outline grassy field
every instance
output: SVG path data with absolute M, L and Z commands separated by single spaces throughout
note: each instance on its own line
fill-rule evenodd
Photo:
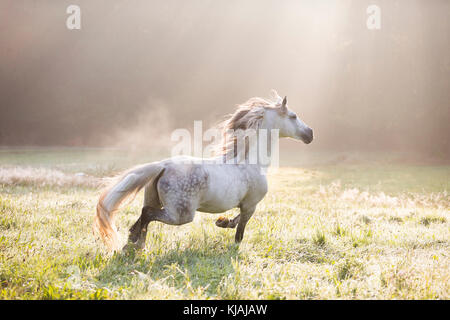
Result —
M 113 150 L 59 149 L 0 149 L 0 299 L 300 299 L 449 299 L 450 262 L 449 255 L 450 166 L 388 163 L 335 161 L 331 164 L 312 165 L 283 167 L 269 175 L 269 191 L 247 226 L 241 246 L 234 245 L 234 230 L 220 229 L 214 225 L 217 215 L 198 213 L 193 223 L 178 227 L 155 223 L 150 225 L 146 248 L 143 252 L 109 255 L 91 228 L 102 177 L 109 176 L 129 166 L 156 158 L 123 154 Z M 141 193 L 132 203 L 122 208 L 117 218 L 120 233 L 125 237 L 127 230 L 138 217 L 143 197 Z M 225 214 L 230 217 L 238 213 L 234 210 Z

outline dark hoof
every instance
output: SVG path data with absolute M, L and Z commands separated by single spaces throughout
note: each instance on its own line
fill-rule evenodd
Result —
M 218 218 L 215 223 L 216 225 L 217 226 L 223 228 L 227 228 L 229 224 L 229 222 L 230 222 L 228 218 L 222 216 Z
M 134 231 L 130 229 L 129 237 L 128 238 L 128 242 L 135 243 L 139 240 L 140 234 L 139 232 Z
M 122 251 L 125 252 L 135 251 L 140 249 L 140 247 L 135 243 L 129 242 L 123 247 Z

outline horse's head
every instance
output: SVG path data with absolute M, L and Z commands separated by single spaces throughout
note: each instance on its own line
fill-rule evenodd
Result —
M 272 124 L 271 127 L 274 129 L 279 129 L 279 137 L 289 137 L 295 139 L 301 140 L 307 144 L 311 143 L 313 139 L 313 130 L 302 121 L 292 110 L 288 109 L 287 102 L 287 96 L 282 99 L 275 92 L 277 101 L 276 104 L 276 108 L 270 109 L 270 116 Z

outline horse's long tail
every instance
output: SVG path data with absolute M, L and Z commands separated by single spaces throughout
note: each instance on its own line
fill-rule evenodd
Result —
M 97 206 L 97 210 L 94 223 L 94 228 L 98 230 L 101 237 L 110 250 L 118 250 L 120 245 L 119 236 L 114 221 L 114 215 L 121 203 L 128 197 L 135 194 L 154 178 L 158 177 L 165 167 L 159 162 L 155 162 L 136 167 L 129 170 L 120 176 L 118 180 L 105 190 L 101 195 Z

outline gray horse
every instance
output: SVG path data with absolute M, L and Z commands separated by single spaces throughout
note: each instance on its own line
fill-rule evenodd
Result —
M 221 213 L 236 207 L 240 207 L 240 214 L 231 220 L 221 217 L 216 222 L 217 226 L 225 228 L 237 228 L 235 239 L 236 243 L 242 241 L 245 227 L 255 210 L 256 206 L 263 198 L 267 192 L 267 181 L 259 163 L 250 163 L 246 161 L 248 154 L 248 147 L 242 153 L 234 147 L 238 135 L 234 135 L 231 148 L 225 148 L 223 154 L 217 157 L 202 159 L 190 157 L 175 157 L 161 161 L 146 164 L 130 169 L 121 176 L 117 182 L 103 192 L 97 205 L 97 212 L 94 225 L 110 250 L 118 250 L 120 243 L 114 221 L 114 214 L 122 202 L 129 196 L 135 194 L 145 186 L 145 197 L 141 215 L 130 230 L 128 244 L 140 248 L 144 247 L 149 222 L 157 221 L 172 225 L 181 225 L 193 221 L 195 212 Z M 224 132 L 253 129 L 270 131 L 278 128 L 279 137 L 288 137 L 300 140 L 308 144 L 313 140 L 313 131 L 287 107 L 287 98 L 281 99 L 274 90 L 275 100 L 271 101 L 260 98 L 253 98 L 241 105 L 237 109 L 225 123 Z M 258 143 L 256 138 L 252 143 Z

